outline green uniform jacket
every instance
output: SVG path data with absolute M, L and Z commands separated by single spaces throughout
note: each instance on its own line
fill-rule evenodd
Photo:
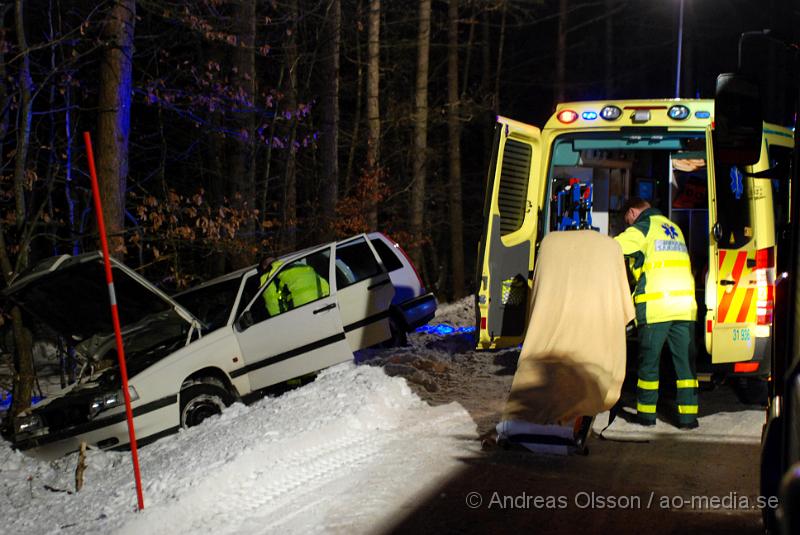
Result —
M 274 316 L 331 294 L 328 282 L 317 274 L 311 266 L 296 264 L 282 271 L 267 287 L 263 293 L 263 297 L 270 316 Z M 276 261 L 269 272 L 262 275 L 260 281 L 262 285 L 283 263 Z
M 648 208 L 641 213 L 635 222 L 622 233 L 615 238 L 621 246 L 636 280 L 636 286 L 633 296 L 636 312 L 636 324 L 645 324 L 679 320 L 695 321 L 697 312 L 695 297 L 694 282 L 687 248 L 680 228 L 654 208 Z

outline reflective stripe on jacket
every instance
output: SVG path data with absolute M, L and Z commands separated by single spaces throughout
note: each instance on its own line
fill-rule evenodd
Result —
M 615 237 L 629 262 L 636 284 L 633 296 L 636 312 L 636 324 L 653 323 L 677 320 L 695 321 L 697 311 L 693 278 L 688 251 L 680 228 L 654 208 L 649 208 L 641 213 L 635 222 L 622 233 Z

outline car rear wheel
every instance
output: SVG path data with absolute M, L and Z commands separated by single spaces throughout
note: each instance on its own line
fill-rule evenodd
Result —
M 181 402 L 180 409 L 180 424 L 183 429 L 198 425 L 207 418 L 214 415 L 221 414 L 222 410 L 233 402 L 233 396 L 220 385 L 207 383 L 195 383 L 181 390 L 180 398 Z

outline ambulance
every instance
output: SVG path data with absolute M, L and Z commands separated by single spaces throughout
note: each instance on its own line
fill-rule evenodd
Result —
M 548 232 L 588 227 L 614 237 L 625 229 L 623 202 L 630 196 L 642 197 L 681 227 L 689 250 L 698 306 L 698 350 L 704 346 L 716 371 L 760 379 L 769 375 L 775 285 L 782 277 L 776 274 L 776 233 L 786 229 L 789 221 L 788 191 L 794 136 L 792 129 L 764 123 L 760 159 L 754 166 L 715 169 L 711 137 L 714 126 L 714 101 L 697 99 L 580 101 L 560 104 L 543 129 L 502 117 L 497 118 L 484 207 L 484 220 L 478 259 L 476 305 L 478 349 L 510 347 L 522 343 L 527 324 L 538 244 Z

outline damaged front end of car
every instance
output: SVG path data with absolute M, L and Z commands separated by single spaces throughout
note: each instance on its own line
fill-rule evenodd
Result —
M 17 416 L 3 432 L 17 449 L 41 458 L 51 459 L 79 449 L 81 441 L 104 449 L 127 444 L 124 403 L 116 346 L 103 271 L 102 258 L 97 252 L 85 255 L 50 259 L 4 291 L 4 296 L 21 307 L 28 317 L 43 324 L 69 346 L 79 363 L 77 382 L 51 395 Z M 118 262 L 112 260 L 128 373 L 131 380 L 149 366 L 187 345 L 200 336 L 199 323 L 194 317 L 134 272 Z M 134 403 L 141 398 L 136 386 L 131 383 L 129 391 L 135 417 L 140 410 Z

